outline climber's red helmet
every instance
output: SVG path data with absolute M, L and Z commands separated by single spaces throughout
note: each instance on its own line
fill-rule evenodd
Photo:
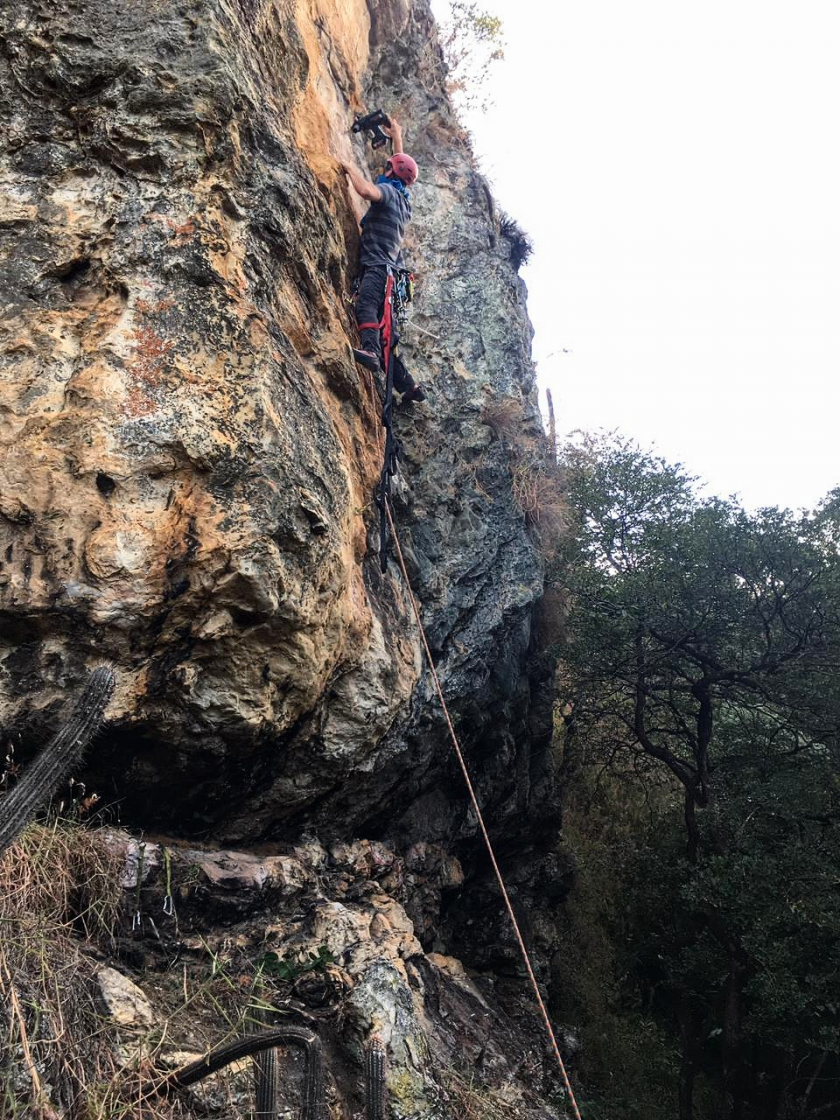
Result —
M 416 162 L 409 156 L 403 153 L 399 153 L 390 157 L 386 165 L 386 174 L 390 171 L 408 187 L 412 186 L 416 181 L 418 177 L 418 168 Z

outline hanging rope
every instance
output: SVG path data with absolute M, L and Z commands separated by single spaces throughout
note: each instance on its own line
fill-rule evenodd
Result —
M 582 1120 L 572 1087 L 525 944 L 484 820 L 469 773 L 448 709 L 421 618 L 417 602 L 409 579 L 389 501 L 386 496 L 383 502 L 400 569 L 403 576 L 419 631 L 429 667 L 441 705 L 454 750 L 466 784 L 471 802 L 516 938 L 523 961 L 564 1083 L 573 1109 L 575 1120 Z

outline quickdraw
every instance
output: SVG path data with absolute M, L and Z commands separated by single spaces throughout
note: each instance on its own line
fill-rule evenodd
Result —
M 172 877 L 171 856 L 169 850 L 164 845 L 163 853 L 166 881 L 166 893 L 164 897 L 162 906 L 163 912 L 167 917 L 176 917 L 174 902 L 172 891 Z
M 408 317 L 408 304 L 413 301 L 414 293 L 414 274 L 407 269 L 399 269 L 395 271 L 394 282 L 394 318 L 400 327 L 404 326 Z
M 141 898 L 142 886 L 144 875 L 145 854 L 146 844 L 141 841 L 138 846 L 136 872 L 137 878 L 136 882 L 135 903 L 135 910 L 132 919 L 132 935 L 139 936 L 142 934 L 143 922 L 143 916 L 141 906 Z

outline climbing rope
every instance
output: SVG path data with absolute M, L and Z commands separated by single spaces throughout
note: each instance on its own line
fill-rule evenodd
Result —
M 400 569 L 403 576 L 430 670 L 444 715 L 455 753 L 467 787 L 470 799 L 516 938 L 523 961 L 574 1113 L 575 1120 L 582 1120 L 572 1087 L 525 944 L 484 820 L 469 773 L 448 709 L 421 618 L 417 602 L 407 572 L 399 538 L 391 511 L 390 502 L 386 496 L 383 502 Z

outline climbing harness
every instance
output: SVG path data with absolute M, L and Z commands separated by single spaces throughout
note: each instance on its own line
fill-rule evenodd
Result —
M 455 753 L 466 784 L 471 804 L 503 899 L 549 1040 L 571 1104 L 575 1120 L 582 1120 L 575 1096 L 539 986 L 523 936 L 513 908 L 477 798 L 467 765 L 454 728 L 421 618 L 418 604 L 411 586 L 389 501 L 387 495 L 383 500 L 384 512 L 389 524 L 399 566 L 404 580 L 427 660 Z

